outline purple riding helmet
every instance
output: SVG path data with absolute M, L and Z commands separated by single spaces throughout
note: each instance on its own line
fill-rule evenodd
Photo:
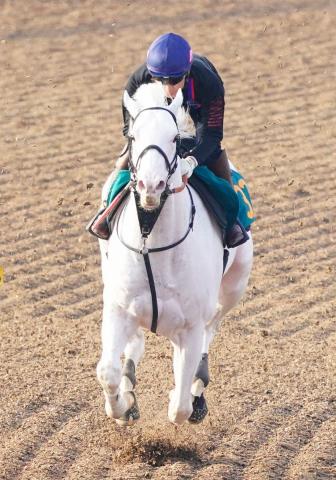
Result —
M 165 79 L 182 77 L 189 72 L 192 61 L 192 51 L 188 42 L 182 36 L 172 33 L 166 33 L 155 39 L 148 49 L 147 56 L 147 66 L 148 70 L 153 77 L 161 78 Z

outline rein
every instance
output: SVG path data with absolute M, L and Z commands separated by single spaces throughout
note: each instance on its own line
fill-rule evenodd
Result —
M 116 228 L 117 237 L 122 244 L 128 249 L 143 256 L 151 294 L 152 302 L 152 313 L 151 332 L 156 333 L 158 317 L 158 307 L 155 283 L 150 261 L 149 254 L 161 252 L 171 249 L 179 245 L 186 239 L 193 227 L 196 210 L 193 198 L 190 189 L 187 185 L 187 176 L 182 177 L 183 182 L 181 186 L 171 189 L 168 187 L 168 181 L 175 171 L 178 163 L 178 147 L 180 140 L 179 132 L 174 139 L 177 143 L 175 154 L 171 163 L 166 154 L 158 145 L 152 144 L 147 146 L 139 155 L 135 164 L 132 162 L 132 142 L 135 138 L 129 135 L 128 142 L 129 158 L 130 169 L 132 173 L 134 184 L 135 185 L 137 180 L 136 177 L 140 162 L 142 158 L 149 150 L 154 149 L 164 158 L 168 173 L 166 181 L 166 187 L 161 196 L 160 206 L 153 212 L 148 212 L 140 207 L 140 198 L 134 186 L 133 190 L 141 233 L 142 244 L 142 248 L 135 248 L 124 241 L 119 231 L 119 223 L 122 212 L 118 217 Z M 189 222 L 188 227 L 184 235 L 177 241 L 165 246 L 151 248 L 147 248 L 146 243 L 149 236 L 156 222 L 169 195 L 181 192 L 186 186 L 189 196 L 191 205 Z M 172 117 L 177 127 L 178 127 L 175 115 L 169 110 L 163 107 L 151 107 L 141 110 L 134 119 L 133 124 L 142 112 L 150 110 L 163 110 L 169 113 Z

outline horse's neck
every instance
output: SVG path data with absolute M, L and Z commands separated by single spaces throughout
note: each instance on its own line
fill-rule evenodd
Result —
M 151 233 L 148 238 L 147 245 L 150 248 L 165 246 L 175 242 L 182 238 L 188 228 L 190 218 L 191 204 L 188 192 L 185 188 L 182 192 L 175 194 L 169 195 Z M 132 193 L 129 201 L 122 215 L 121 228 L 121 232 L 124 240 L 136 248 L 141 247 L 141 236 L 135 202 L 134 196 Z

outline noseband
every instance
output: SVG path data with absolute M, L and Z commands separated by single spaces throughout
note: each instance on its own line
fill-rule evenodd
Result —
M 133 126 L 137 119 L 142 113 L 146 111 L 157 110 L 162 110 L 166 112 L 171 115 L 177 128 L 177 134 L 174 140 L 176 143 L 176 147 L 175 154 L 171 162 L 169 160 L 166 154 L 159 146 L 155 144 L 151 144 L 145 147 L 139 155 L 134 165 L 132 158 L 132 143 L 134 140 L 134 136 L 128 136 L 129 161 L 130 169 L 132 173 L 133 179 L 136 183 L 136 178 L 140 163 L 141 160 L 146 153 L 151 150 L 155 150 L 164 158 L 166 167 L 168 171 L 166 182 L 166 191 L 168 189 L 167 184 L 168 181 L 175 171 L 177 167 L 177 157 L 179 148 L 180 136 L 178 132 L 178 126 L 177 122 L 176 117 L 173 112 L 166 108 L 162 107 L 150 107 L 142 110 L 137 114 L 133 121 Z

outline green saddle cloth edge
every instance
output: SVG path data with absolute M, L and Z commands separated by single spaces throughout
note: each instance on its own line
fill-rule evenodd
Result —
M 193 172 L 193 176 L 196 176 L 207 188 L 207 189 L 216 200 L 222 208 L 226 215 L 228 228 L 231 228 L 234 224 L 237 218 L 239 209 L 239 202 L 238 197 L 234 190 L 228 181 L 217 176 L 205 166 L 201 165 L 196 167 Z
M 131 178 L 131 175 L 129 170 L 120 170 L 115 180 L 112 184 L 107 198 L 107 205 L 109 206 L 112 202 L 116 196 L 129 182 Z
M 197 166 L 194 170 L 193 175 L 197 176 L 207 187 L 225 211 L 226 213 L 229 225 L 233 225 L 237 216 L 244 228 L 248 228 L 255 220 L 254 214 L 251 209 L 251 199 L 245 181 L 243 188 L 239 188 L 237 192 L 231 186 L 227 181 L 218 177 L 205 166 Z M 130 180 L 131 176 L 129 170 L 121 170 L 110 189 L 107 200 L 109 206 L 115 197 L 127 184 Z M 232 171 L 233 183 L 237 185 L 244 179 L 239 172 Z
M 255 223 L 256 219 L 253 208 L 252 202 L 248 188 L 243 176 L 237 171 L 231 170 L 232 181 L 234 185 L 234 188 L 238 196 L 239 202 L 239 207 L 238 218 L 241 223 L 246 230 L 254 221 Z

